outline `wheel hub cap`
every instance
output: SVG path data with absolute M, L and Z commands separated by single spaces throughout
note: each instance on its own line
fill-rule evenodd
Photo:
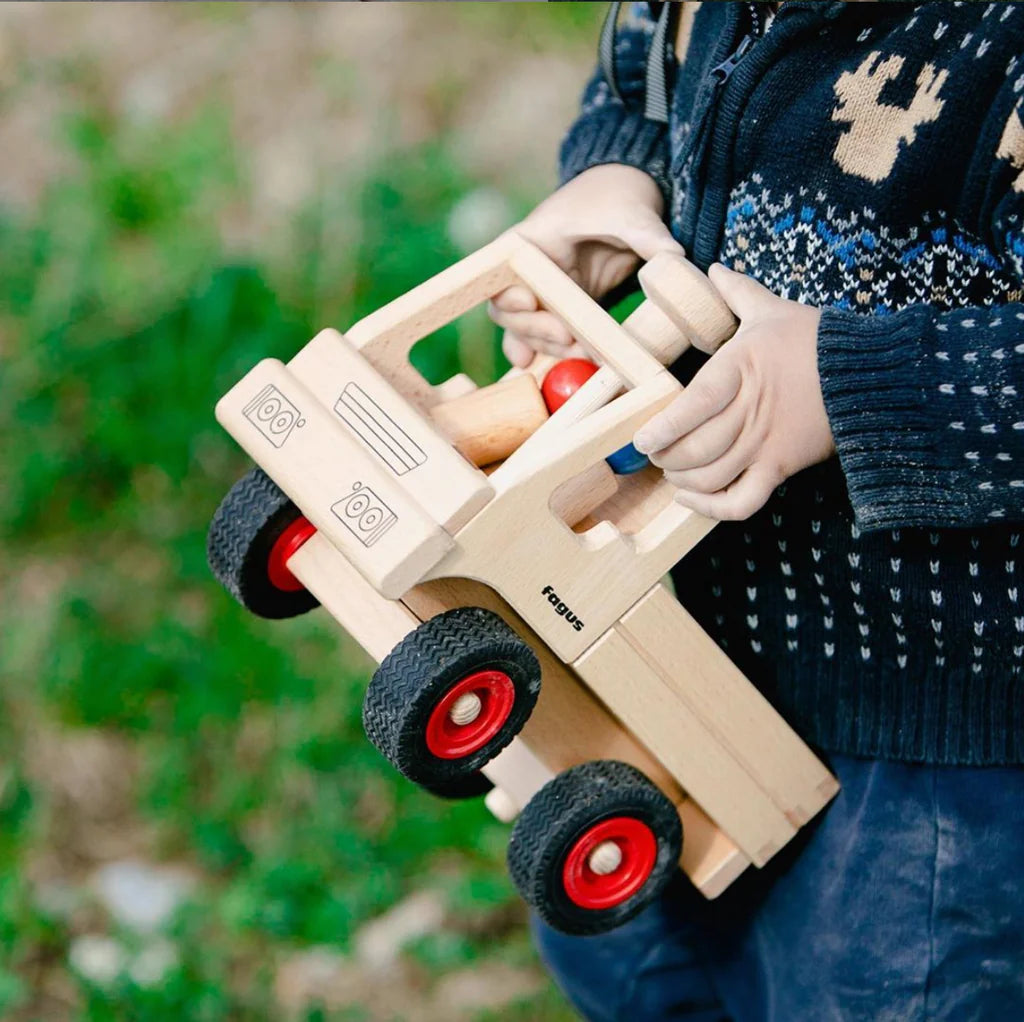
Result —
M 592 826 L 575 842 L 567 855 L 563 869 L 563 882 L 566 893 L 573 903 L 583 908 L 597 910 L 611 908 L 626 901 L 640 890 L 651 875 L 657 860 L 657 839 L 648 825 L 632 817 L 621 816 L 602 821 Z
M 434 708 L 427 723 L 425 738 L 429 751 L 440 759 L 461 759 L 481 749 L 497 735 L 509 717 L 515 700 L 515 690 L 512 680 L 506 673 L 496 670 L 483 670 L 467 676 L 451 687 Z
M 300 516 L 287 526 L 274 543 L 269 555 L 268 564 L 268 576 L 270 581 L 277 589 L 288 592 L 302 591 L 305 587 L 288 568 L 288 561 L 295 553 L 317 530 L 304 516 Z

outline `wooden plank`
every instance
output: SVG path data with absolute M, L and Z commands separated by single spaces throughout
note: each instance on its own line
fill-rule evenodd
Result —
M 399 394 L 344 336 L 332 329 L 321 330 L 288 364 L 288 368 L 326 408 L 331 409 L 347 430 L 386 467 L 398 483 L 430 517 L 448 531 L 455 532 L 490 500 L 494 491 L 487 479 L 454 450 L 446 436 Z
M 610 630 L 573 665 L 587 684 L 615 716 L 649 748 L 689 794 L 755 865 L 762 865 L 795 834 L 796 829 L 749 774 L 640 655 L 618 628 Z
M 383 596 L 395 599 L 415 583 L 453 547 L 453 539 L 398 486 L 393 475 L 276 359 L 263 360 L 218 402 L 216 418 L 316 526 Z
M 619 628 L 659 674 L 677 698 L 685 704 L 748 771 L 794 824 L 801 826 L 816 814 L 838 790 L 837 782 L 807 746 L 707 634 L 663 586 L 656 586 L 624 617 Z

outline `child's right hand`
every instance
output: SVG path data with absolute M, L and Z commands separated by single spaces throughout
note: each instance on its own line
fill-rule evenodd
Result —
M 682 254 L 683 250 L 662 221 L 664 203 L 660 189 L 648 174 L 624 164 L 604 164 L 586 170 L 543 201 L 514 230 L 535 244 L 592 296 L 598 299 L 627 278 L 640 263 L 663 251 Z M 497 295 L 488 306 L 491 319 L 505 330 L 502 350 L 514 366 L 527 367 L 537 351 L 563 358 L 574 355 L 572 335 L 562 321 L 542 308 L 536 296 L 525 286 L 514 286 Z

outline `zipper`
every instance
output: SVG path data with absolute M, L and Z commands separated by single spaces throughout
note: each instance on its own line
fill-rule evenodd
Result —
M 749 32 L 743 38 L 736 49 L 719 64 L 712 68 L 709 73 L 719 87 L 729 79 L 736 68 L 752 48 L 759 36 Z
M 695 233 L 700 204 L 698 197 L 700 188 L 697 178 L 704 163 L 715 110 L 724 91 L 723 86 L 753 47 L 755 39 L 748 4 L 713 4 L 708 7 L 719 9 L 708 17 L 717 18 L 721 10 L 722 22 L 718 28 L 719 37 L 712 60 L 720 61 L 702 75 L 695 102 L 699 112 L 686 146 L 680 147 L 674 156 L 669 170 L 674 179 L 681 175 L 688 164 L 692 167 L 691 174 L 693 178 L 688 194 L 688 200 L 681 211 L 681 232 L 688 251 L 695 241 Z M 737 46 L 735 41 L 742 31 L 744 35 Z
M 755 3 L 725 5 L 730 8 L 722 34 L 730 36 L 733 48 L 722 58 L 723 46 L 714 55 L 721 60 L 707 71 L 698 98 L 702 110 L 691 136 L 690 145 L 675 157 L 670 169 L 673 176 L 681 174 L 688 160 L 694 165 L 696 192 L 700 192 L 701 186 L 695 177 L 700 175 L 700 168 L 705 165 L 716 113 L 731 76 L 754 48 L 761 35 L 762 24 Z M 696 245 L 696 237 L 703 200 L 692 194 L 682 215 L 682 235 L 690 240 L 686 247 L 692 251 Z M 741 30 L 745 32 L 737 44 L 733 42 Z
M 747 32 L 740 41 L 736 49 L 725 58 L 722 62 L 711 69 L 710 74 L 718 86 L 727 82 L 738 65 L 749 52 L 757 41 L 765 34 L 768 22 L 764 19 L 757 3 L 749 1 L 746 5 L 749 14 L 751 25 Z
M 745 103 L 764 71 L 786 48 L 789 41 L 805 33 L 814 25 L 836 16 L 844 4 L 791 0 L 783 5 L 767 33 L 757 34 L 763 22 L 755 5 L 748 5 L 752 25 L 735 50 L 711 71 L 714 115 L 705 129 L 707 137 L 701 141 L 706 147 L 700 183 L 700 200 L 691 211 L 685 233 L 689 238 L 688 255 L 700 268 L 705 269 L 716 257 L 725 218 L 730 183 L 732 152 Z M 761 39 L 769 37 L 773 41 L 755 46 Z M 748 55 L 754 51 L 758 55 L 751 61 Z

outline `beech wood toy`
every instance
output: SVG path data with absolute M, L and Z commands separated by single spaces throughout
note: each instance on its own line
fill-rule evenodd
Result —
M 511 232 L 362 320 L 344 334 L 325 329 L 287 363 L 262 360 L 217 404 L 217 418 L 258 464 L 225 498 L 211 524 L 208 553 L 214 572 L 243 605 L 266 618 L 292 617 L 320 603 L 380 664 L 366 692 L 362 716 L 369 739 L 401 773 L 438 795 L 456 798 L 484 794 L 494 814 L 515 824 L 509 844 L 509 870 L 522 895 L 551 925 L 570 933 L 595 933 L 619 925 L 655 897 L 679 865 L 705 897 L 716 897 L 749 865 L 762 866 L 836 794 L 836 780 L 675 599 L 660 579 L 716 524 L 673 502 L 671 487 L 653 466 L 616 476 L 604 460 L 627 445 L 637 428 L 676 396 L 681 386 L 664 367 L 692 343 L 711 352 L 736 329 L 732 315 L 702 274 L 680 257 L 660 254 L 639 272 L 647 300 L 620 326 L 538 250 Z M 537 390 L 554 360 L 541 358 L 479 392 L 464 375 L 432 387 L 409 363 L 413 343 L 518 281 L 567 324 L 598 367 L 548 417 Z M 476 466 L 501 461 L 487 475 Z

